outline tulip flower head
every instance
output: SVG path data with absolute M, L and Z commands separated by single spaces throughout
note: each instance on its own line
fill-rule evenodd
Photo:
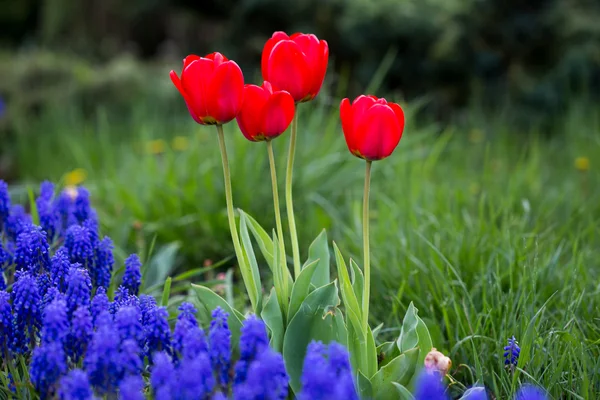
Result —
M 250 85 L 246 85 L 244 89 L 244 101 L 240 112 L 237 117 L 237 121 L 241 131 L 248 140 L 253 141 L 263 141 L 272 139 L 282 134 L 288 127 L 293 119 L 295 107 L 294 99 L 288 92 L 274 89 L 270 83 L 265 81 L 262 86 Z
M 183 69 L 180 78 L 174 71 L 170 72 L 170 78 L 183 97 L 192 117 L 197 123 L 205 125 L 220 125 L 235 119 L 242 105 L 244 85 L 243 73 L 238 65 L 221 54 L 217 52 L 203 57 L 192 55 L 187 56 L 183 61 Z
M 340 116 L 342 123 L 342 127 L 348 147 L 351 153 L 360 158 L 371 161 L 379 160 L 390 156 L 398 144 L 402 136 L 405 122 L 404 113 L 401 107 L 397 104 L 388 102 L 383 98 L 361 95 L 354 100 L 351 104 L 348 98 L 343 99 L 340 106 Z
M 327 42 L 319 39 L 313 34 L 296 33 L 290 36 L 283 32 L 275 32 L 265 45 L 263 49 L 261 64 L 263 79 L 270 82 L 275 86 L 289 92 L 296 102 L 305 102 L 314 99 L 319 92 L 323 83 L 328 63 L 329 50 Z

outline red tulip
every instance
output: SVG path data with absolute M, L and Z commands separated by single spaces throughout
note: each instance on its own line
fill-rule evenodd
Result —
M 360 95 L 351 105 L 348 98 L 343 99 L 340 106 L 340 116 L 342 123 L 342 127 L 349 150 L 357 157 L 372 161 L 379 160 L 390 156 L 400 141 L 403 131 L 405 122 L 403 110 L 398 104 L 388 103 L 385 99 L 372 96 Z
M 262 86 L 250 85 L 246 85 L 244 89 L 244 101 L 240 112 L 237 117 L 237 121 L 240 128 L 245 137 L 252 141 L 263 141 L 272 139 L 282 134 L 288 127 L 293 119 L 295 108 L 294 100 L 288 92 L 279 90 L 274 90 L 272 86 L 269 82 L 265 81 Z
M 244 82 L 242 71 L 235 62 L 229 60 L 217 51 L 202 58 L 196 55 L 188 55 L 183 62 L 183 68 L 180 79 L 174 71 L 169 72 L 171 79 L 183 97 L 190 113 L 196 122 L 206 125 L 224 124 L 234 119 L 242 106 Z
M 319 92 L 323 83 L 327 67 L 329 51 L 327 41 L 318 39 L 314 34 L 306 34 L 296 33 L 290 36 L 283 32 L 275 32 L 271 38 L 267 41 L 263 49 L 261 67 L 264 80 L 270 82 L 275 86 L 289 92 L 297 103 L 313 100 Z

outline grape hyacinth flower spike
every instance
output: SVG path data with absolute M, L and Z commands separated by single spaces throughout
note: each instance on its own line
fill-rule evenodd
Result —
M 520 348 L 518 343 L 514 336 L 508 339 L 508 345 L 504 347 L 504 351 L 503 355 L 505 359 L 505 367 L 512 371 L 515 369 L 518 363 L 518 359 L 520 354 Z

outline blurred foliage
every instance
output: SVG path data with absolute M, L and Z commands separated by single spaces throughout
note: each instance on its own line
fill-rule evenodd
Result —
M 262 46 L 274 30 L 313 32 L 329 41 L 331 49 L 330 85 L 349 82 L 340 94 L 354 96 L 364 91 L 386 55 L 391 55 L 381 87 L 382 92 L 395 92 L 408 99 L 428 95 L 428 110 L 439 118 L 460 117 L 455 111 L 475 101 L 484 109 L 497 109 L 499 105 L 511 107 L 513 122 L 553 125 L 552 117 L 566 108 L 565 100 L 573 95 L 598 97 L 600 88 L 600 2 L 593 0 L 376 0 L 208 0 L 201 2 L 186 0 L 91 0 L 83 2 L 75 0 L 0 0 L 0 23 L 3 27 L 0 42 L 19 54 L 0 59 L 0 71 L 5 78 L 0 85 L 0 97 L 9 97 L 10 110 L 47 101 L 66 101 L 132 103 L 136 95 L 145 95 L 156 85 L 169 84 L 163 75 L 155 81 L 144 74 L 146 66 L 135 66 L 135 59 L 167 62 L 176 69 L 181 58 L 191 52 L 202 54 L 218 50 L 239 62 L 250 82 L 257 75 Z M 39 54 L 40 49 L 55 51 L 60 55 Z

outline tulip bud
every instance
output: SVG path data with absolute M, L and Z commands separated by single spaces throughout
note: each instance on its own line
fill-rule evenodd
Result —
M 361 95 L 351 104 L 348 98 L 343 99 L 340 105 L 340 116 L 347 145 L 351 153 L 358 157 L 371 161 L 383 159 L 391 155 L 401 139 L 404 127 L 404 114 L 402 109 L 398 104 L 388 103 L 385 99 L 372 96 Z
M 261 64 L 263 78 L 277 87 L 290 93 L 296 102 L 305 102 L 314 99 L 319 92 L 323 83 L 328 63 L 329 50 L 327 42 L 319 39 L 313 34 L 296 33 L 290 36 L 283 32 L 275 32 L 265 45 L 263 49 Z
M 174 71 L 170 72 L 170 78 L 183 97 L 193 119 L 200 124 L 207 125 L 219 125 L 233 120 L 237 115 L 241 107 L 243 98 L 244 82 L 242 71 L 235 62 L 229 60 L 220 53 L 213 53 L 203 57 L 195 55 L 190 55 L 184 59 L 181 79 Z
M 430 371 L 438 371 L 443 377 L 447 374 L 452 365 L 452 363 L 449 357 L 445 356 L 435 348 L 432 348 L 424 360 L 425 368 Z

